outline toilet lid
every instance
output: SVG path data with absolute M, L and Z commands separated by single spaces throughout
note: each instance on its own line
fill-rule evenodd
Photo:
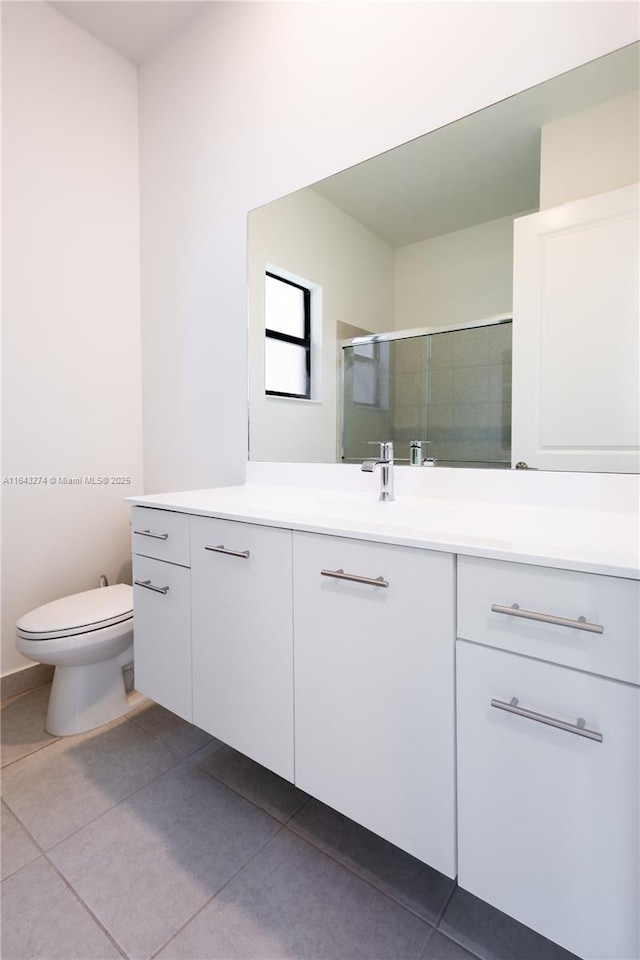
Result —
M 46 639 L 71 635 L 111 626 L 125 621 L 133 617 L 133 591 L 131 586 L 126 584 L 117 584 L 112 586 L 86 591 L 45 604 L 26 614 L 17 622 L 18 634 L 31 640 Z

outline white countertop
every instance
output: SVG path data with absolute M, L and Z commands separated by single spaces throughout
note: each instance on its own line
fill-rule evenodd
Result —
M 129 503 L 180 512 L 367 540 L 392 543 L 465 555 L 507 560 L 635 579 L 640 579 L 640 529 L 637 513 L 509 503 L 465 499 L 455 500 L 402 494 L 394 502 L 384 503 L 377 500 L 377 487 L 370 484 L 366 492 L 272 484 L 248 483 L 243 485 L 127 498 Z

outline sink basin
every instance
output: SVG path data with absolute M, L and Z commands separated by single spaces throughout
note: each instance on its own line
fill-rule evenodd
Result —
M 593 515 L 586 512 L 469 501 L 431 501 L 426 498 L 403 497 L 391 502 L 381 502 L 367 493 L 321 491 L 310 489 L 263 488 L 258 499 L 252 502 L 252 513 L 268 513 L 275 519 L 303 524 L 318 529 L 330 529 L 358 533 L 369 532 L 408 540 L 419 539 L 437 542 L 474 542 L 478 540 L 514 544 L 571 544 L 588 548 L 594 537 L 606 533 L 607 538 L 624 535 L 625 516 L 612 514 Z M 594 523 L 603 528 L 594 531 Z
M 278 489 L 254 504 L 256 510 L 265 510 L 292 517 L 297 517 L 311 524 L 329 527 L 333 525 L 371 529 L 386 533 L 393 529 L 422 534 L 431 531 L 438 531 L 442 534 L 464 531 L 477 535 L 496 536 L 479 507 L 474 504 L 431 502 L 414 498 L 384 502 L 373 499 L 369 495 L 296 490 L 286 494 Z

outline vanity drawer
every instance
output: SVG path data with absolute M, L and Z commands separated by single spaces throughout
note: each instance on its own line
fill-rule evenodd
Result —
M 631 685 L 461 641 L 457 643 L 458 845 L 460 886 L 587 960 L 631 960 L 639 955 L 638 905 L 640 895 L 637 838 L 640 825 L 639 766 L 640 730 L 640 690 Z
M 509 562 L 458 557 L 458 637 L 598 674 L 636 683 L 640 682 L 640 585 L 638 581 Z M 509 613 L 514 604 L 519 608 Z
M 190 566 L 190 549 L 189 516 L 185 514 L 152 508 L 134 506 L 132 510 L 132 552 L 139 555 L 164 560 L 184 566 Z

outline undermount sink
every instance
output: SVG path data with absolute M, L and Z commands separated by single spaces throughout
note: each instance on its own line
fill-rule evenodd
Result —
M 280 490 L 260 500 L 256 507 L 303 518 L 308 521 L 330 526 L 332 522 L 375 528 L 401 528 L 408 531 L 421 531 L 437 530 L 443 533 L 465 530 L 479 534 L 491 535 L 491 527 L 481 515 L 479 507 L 470 503 L 435 503 L 415 498 L 385 502 L 374 499 L 369 495 L 348 493 L 329 493 L 314 491 L 290 491 L 285 494 Z
M 381 502 L 368 493 L 272 488 L 252 504 L 258 512 L 264 511 L 321 528 L 341 528 L 361 533 L 367 530 L 384 534 L 396 533 L 403 538 L 415 537 L 436 541 L 480 539 L 534 544 L 572 542 L 588 546 L 594 534 L 592 514 L 586 515 L 584 511 L 530 508 L 508 504 L 466 501 L 430 501 L 426 498 L 402 497 L 390 502 Z M 600 518 L 607 526 L 609 535 L 614 534 L 614 528 L 625 520 L 622 516 L 608 514 Z

